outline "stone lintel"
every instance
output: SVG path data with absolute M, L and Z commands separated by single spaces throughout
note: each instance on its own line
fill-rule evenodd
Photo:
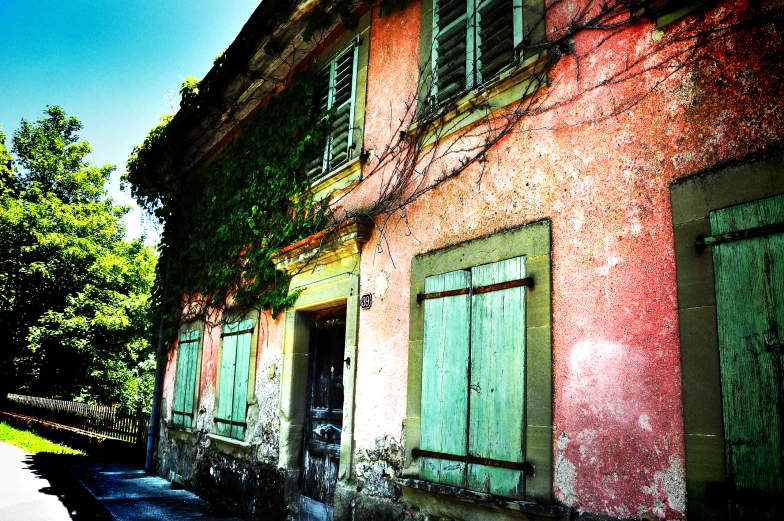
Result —
M 337 225 L 310 236 L 288 246 L 272 255 L 271 260 L 275 263 L 276 269 L 285 271 L 294 274 L 313 267 L 317 264 L 322 265 L 328 264 L 350 256 L 359 254 L 363 244 L 369 240 L 375 223 L 370 219 L 351 218 Z

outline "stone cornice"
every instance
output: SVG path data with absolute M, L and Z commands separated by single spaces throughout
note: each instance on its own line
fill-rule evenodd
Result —
M 288 246 L 272 255 L 271 259 L 278 270 L 284 270 L 291 274 L 295 274 L 318 265 L 329 264 L 360 253 L 363 245 L 369 240 L 375 223 L 370 219 L 352 218 L 316 234 L 310 236 Z

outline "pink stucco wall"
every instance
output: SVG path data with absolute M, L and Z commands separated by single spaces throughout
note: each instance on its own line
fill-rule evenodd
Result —
M 374 293 L 374 307 L 361 313 L 356 398 L 356 439 L 359 447 L 370 446 L 382 435 L 400 438 L 406 406 L 409 270 L 413 255 L 545 218 L 552 219 L 555 491 L 560 502 L 582 509 L 621 517 L 638 516 L 647 512 L 670 519 L 682 518 L 685 506 L 684 457 L 676 283 L 669 185 L 676 179 L 782 147 L 782 108 L 779 102 L 781 65 L 775 61 L 784 46 L 772 28 L 763 24 L 754 31 L 723 31 L 736 19 L 726 13 L 743 12 L 747 2 L 725 2 L 696 27 L 692 18 L 660 33 L 650 21 L 635 25 L 593 50 L 610 31 L 588 31 L 577 36 L 575 46 L 581 62 L 578 82 L 575 55 L 565 56 L 551 73 L 551 85 L 543 95 L 558 107 L 520 122 L 520 132 L 506 138 L 489 152 L 479 185 L 480 165 L 418 199 L 389 221 L 382 243 L 377 232 L 361 259 L 361 291 Z M 417 82 L 419 4 L 385 18 L 373 17 L 364 147 L 380 149 L 389 141 Z M 698 33 L 710 35 L 698 57 L 711 57 L 692 66 L 676 56 L 690 43 L 673 41 L 649 57 L 652 50 L 672 36 Z M 371 202 L 379 181 L 370 179 L 353 194 L 353 205 Z M 555 33 L 577 2 L 565 2 L 549 21 L 548 32 Z M 628 58 L 639 61 L 627 79 L 608 86 L 601 83 L 623 71 Z M 608 117 L 617 105 L 636 100 L 626 109 Z M 670 52 L 676 59 L 650 69 Z
M 677 179 L 783 148 L 784 126 L 781 79 L 784 44 L 772 24 L 754 23 L 755 30 L 733 26 L 750 3 L 732 0 L 659 32 L 650 20 L 638 23 L 611 37 L 611 31 L 584 31 L 574 39 L 575 54 L 566 54 L 550 73 L 550 86 L 536 94 L 550 109 L 523 119 L 517 131 L 492 147 L 484 161 L 422 196 L 385 222 L 383 241 L 377 230 L 362 254 L 360 290 L 375 295 L 372 309 L 360 312 L 356 388 L 355 436 L 358 451 L 375 447 L 379 438 L 401 440 L 406 408 L 410 268 L 412 256 L 542 219 L 552 221 L 553 384 L 555 491 L 558 501 L 581 510 L 631 518 L 647 513 L 672 520 L 685 517 L 684 451 L 675 266 L 669 185 Z M 416 1 L 400 12 L 372 18 L 364 148 L 378 154 L 396 136 L 418 82 L 420 6 Z M 257 360 L 257 388 L 262 453 L 275 461 L 283 320 L 262 315 Z M 201 404 L 213 406 L 220 329 L 212 329 L 205 338 L 202 365 Z M 380 171 L 367 179 L 340 203 L 349 210 L 371 205 L 387 172 Z M 561 1 L 548 15 L 547 34 L 557 35 L 586 0 Z M 175 363 L 173 354 L 167 369 L 164 391 L 170 410 Z M 693 35 L 702 35 L 696 60 L 686 61 L 682 52 L 695 41 Z M 366 175 L 375 168 L 374 158 L 364 169 Z

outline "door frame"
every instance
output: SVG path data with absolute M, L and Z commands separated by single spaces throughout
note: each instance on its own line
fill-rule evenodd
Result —
M 689 520 L 726 520 L 726 512 L 722 500 L 725 496 L 725 450 L 723 422 L 713 257 L 710 248 L 697 247 L 697 238 L 711 236 L 709 213 L 717 209 L 750 202 L 784 193 L 784 154 L 779 153 L 742 164 L 721 168 L 676 182 L 670 185 L 677 284 L 680 346 L 682 377 L 683 420 L 686 464 L 687 514 Z
M 284 331 L 281 376 L 279 455 L 278 465 L 285 474 L 284 495 L 290 511 L 298 508 L 300 492 L 301 454 L 307 402 L 308 359 L 312 313 L 316 311 L 342 305 L 346 305 L 346 334 L 344 354 L 343 379 L 344 391 L 343 420 L 338 477 L 338 484 L 352 479 L 354 448 L 354 416 L 357 340 L 359 321 L 359 276 L 361 247 L 369 239 L 373 225 L 365 221 L 352 220 L 337 227 L 296 243 L 273 257 L 277 268 L 288 271 L 292 276 L 288 294 L 298 293 L 297 301 L 284 313 Z

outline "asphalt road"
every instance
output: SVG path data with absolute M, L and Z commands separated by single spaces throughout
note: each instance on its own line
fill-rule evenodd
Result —
M 32 455 L 10 444 L 0 442 L 0 521 L 72 521 L 68 510 L 53 491 L 49 480 L 41 476 L 35 468 Z

